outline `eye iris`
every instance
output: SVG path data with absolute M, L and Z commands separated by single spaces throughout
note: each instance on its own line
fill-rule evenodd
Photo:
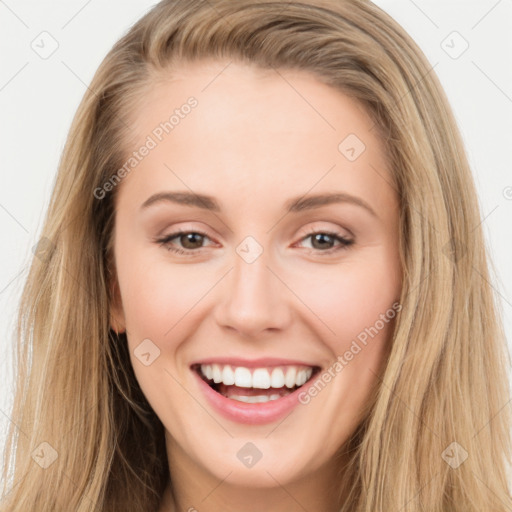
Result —
M 331 236 L 327 234 L 320 233 L 316 233 L 318 234 L 313 235 L 312 243 L 313 247 L 321 249 L 326 247 L 330 247 L 332 244 L 333 240 Z M 323 242 L 327 242 L 327 245 L 320 243 L 320 247 L 315 247 L 315 242 Z
M 196 233 L 188 233 L 180 235 L 180 241 L 184 248 L 191 249 L 200 248 L 202 245 L 203 235 Z M 193 245 L 189 246 L 189 241 Z
M 196 232 L 187 232 L 179 235 L 178 238 L 183 248 L 192 250 L 193 249 L 201 248 L 203 243 L 204 235 Z M 316 249 L 322 249 L 331 248 L 336 238 L 327 233 L 316 233 L 309 236 L 312 238 L 312 246 Z

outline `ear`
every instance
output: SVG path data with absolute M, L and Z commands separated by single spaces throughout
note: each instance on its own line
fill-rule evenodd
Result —
M 109 285 L 110 289 L 110 295 L 112 299 L 111 301 L 109 313 L 110 319 L 110 328 L 116 332 L 117 334 L 125 332 L 126 329 L 124 312 L 123 310 L 121 296 L 117 278 L 114 277 Z

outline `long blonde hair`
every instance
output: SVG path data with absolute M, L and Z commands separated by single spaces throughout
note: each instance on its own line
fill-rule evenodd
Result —
M 349 498 L 342 512 L 475 512 L 512 510 L 512 500 L 507 481 L 511 454 L 511 423 L 507 368 L 510 361 L 491 280 L 473 180 L 457 126 L 441 86 L 427 59 L 403 29 L 383 11 L 367 0 L 319 0 L 296 2 L 257 0 L 163 0 L 135 24 L 110 51 L 96 73 L 76 113 L 62 157 L 55 186 L 41 236 L 41 249 L 33 260 L 22 298 L 17 326 L 16 391 L 4 463 L 2 511 L 156 511 L 169 477 L 163 426 L 142 394 L 131 367 L 125 335 L 114 333 L 109 326 L 109 306 L 112 300 L 112 234 L 116 189 L 100 200 L 92 192 L 109 180 L 126 159 L 130 130 L 128 119 L 144 88 L 157 76 L 171 75 L 181 61 L 216 58 L 249 62 L 261 68 L 298 69 L 314 74 L 318 79 L 363 102 L 383 137 L 400 202 L 400 254 L 404 271 L 401 305 L 388 360 L 375 399 L 354 435 L 341 448 L 351 456 L 344 477 Z

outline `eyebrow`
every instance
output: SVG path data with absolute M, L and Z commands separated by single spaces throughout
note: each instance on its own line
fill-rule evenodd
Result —
M 374 216 L 377 217 L 377 215 L 370 205 L 361 198 L 345 193 L 331 193 L 327 194 L 319 194 L 306 197 L 302 196 L 293 198 L 285 203 L 285 210 L 291 213 L 318 208 L 326 205 L 340 203 L 347 203 L 359 206 L 365 209 Z M 141 209 L 145 209 L 155 204 L 163 202 L 169 202 L 203 209 L 215 212 L 220 212 L 221 208 L 215 198 L 206 195 L 189 192 L 160 192 L 151 196 L 142 204 Z

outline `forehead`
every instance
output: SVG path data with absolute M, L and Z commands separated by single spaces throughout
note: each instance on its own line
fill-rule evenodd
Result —
M 264 70 L 249 65 L 226 61 L 205 61 L 184 64 L 167 75 L 160 75 L 151 82 L 133 112 L 131 123 L 137 135 L 127 154 L 148 143 L 153 147 L 124 182 L 130 182 L 135 190 L 149 193 L 152 181 L 167 181 L 170 187 L 201 189 L 223 189 L 226 193 L 230 186 L 247 189 L 250 196 L 281 192 L 286 195 L 304 194 L 316 184 L 323 189 L 344 185 L 359 193 L 369 194 L 368 187 L 382 187 L 387 168 L 384 149 L 373 121 L 361 103 L 320 81 L 317 77 L 300 70 Z
M 133 113 L 132 119 L 137 121 L 135 127 L 141 137 L 157 123 L 168 117 L 192 96 L 197 99 L 202 113 L 201 122 L 210 121 L 227 126 L 229 122 L 236 123 L 242 121 L 246 130 L 274 132 L 293 131 L 334 132 L 341 128 L 338 123 L 362 132 L 375 126 L 361 102 L 322 82 L 320 78 L 306 71 L 293 69 L 264 69 L 252 65 L 230 61 L 206 61 L 184 63 L 167 73 L 153 74 Z M 289 125 L 292 120 L 302 121 L 297 127 Z

